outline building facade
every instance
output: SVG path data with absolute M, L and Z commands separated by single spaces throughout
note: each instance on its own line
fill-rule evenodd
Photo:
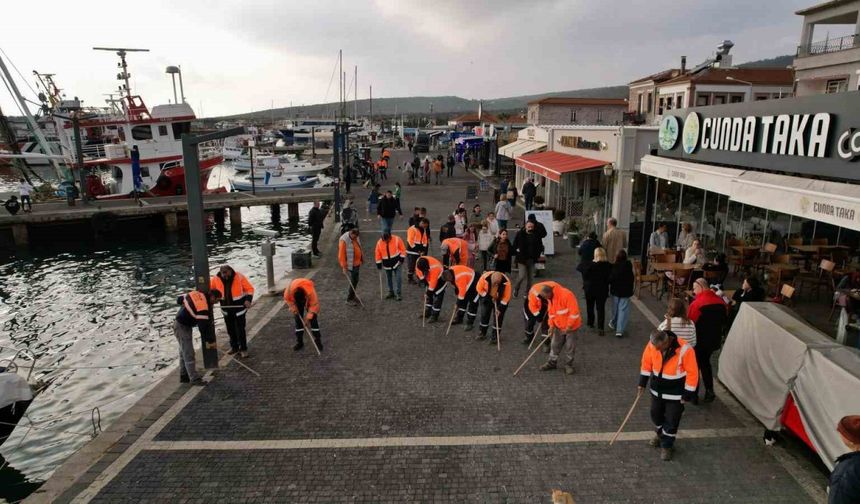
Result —
M 656 121 L 656 109 L 657 85 L 686 73 L 685 67 L 680 69 L 668 69 L 646 77 L 633 81 L 628 84 L 629 91 L 628 104 L 628 122 L 635 124 L 654 124 Z
M 834 0 L 795 12 L 803 17 L 803 26 L 800 40 L 794 62 L 797 96 L 804 96 L 858 90 L 860 86 L 860 24 L 860 0 Z M 832 29 L 840 30 L 846 35 L 833 37 L 829 35 Z M 826 29 L 825 35 L 817 35 L 816 26 Z
M 544 124 L 571 125 L 623 125 L 625 111 L 626 113 L 628 106 L 626 99 L 584 98 L 551 97 L 529 102 L 527 118 L 529 124 L 536 125 Z

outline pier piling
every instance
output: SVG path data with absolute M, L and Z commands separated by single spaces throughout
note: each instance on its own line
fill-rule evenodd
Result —
M 29 244 L 29 234 L 28 229 L 26 224 L 16 224 L 12 226 L 11 225 L 14 242 L 16 246 L 25 246 Z
M 294 224 L 298 222 L 299 218 L 299 208 L 298 203 L 287 203 L 288 213 L 288 220 L 290 224 Z
M 233 206 L 229 207 L 229 211 L 231 230 L 240 230 L 242 225 L 241 210 L 241 206 Z
M 172 232 L 177 230 L 178 226 L 178 216 L 175 212 L 173 213 L 167 213 L 163 214 L 164 226 L 165 230 Z

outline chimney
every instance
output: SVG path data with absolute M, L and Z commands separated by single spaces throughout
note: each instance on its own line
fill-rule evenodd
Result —
M 681 56 L 681 62 L 680 71 L 681 75 L 684 75 L 686 72 L 686 56 Z

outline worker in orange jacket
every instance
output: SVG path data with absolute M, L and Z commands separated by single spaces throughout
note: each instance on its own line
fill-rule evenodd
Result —
M 402 239 L 398 236 L 388 233 L 384 233 L 376 245 L 375 252 L 375 259 L 378 270 L 385 270 L 389 292 L 386 299 L 395 299 L 401 302 L 402 275 L 401 270 L 401 266 L 406 259 L 407 254 L 405 246 Z
M 356 227 L 344 233 L 339 239 L 338 248 L 338 253 L 339 263 L 344 273 L 348 276 L 350 283 L 348 290 L 347 303 L 353 305 L 357 304 L 357 299 L 355 293 L 355 289 L 357 289 L 359 278 L 359 269 L 363 261 L 363 257 L 359 235 L 359 231 Z
M 549 304 L 549 300 L 542 296 L 543 287 L 548 286 L 552 289 L 561 287 L 561 285 L 553 281 L 547 281 L 534 284 L 529 290 L 526 301 L 523 305 L 523 311 L 526 322 L 525 332 L 525 336 L 522 343 L 530 346 L 535 336 L 535 326 L 543 333 L 548 329 L 548 319 L 547 315 Z
M 500 272 L 486 271 L 481 275 L 476 286 L 476 291 L 479 297 L 480 315 L 480 334 L 474 339 L 479 340 L 486 340 L 491 318 L 496 314 L 489 343 L 495 345 L 500 332 L 507 306 L 512 298 L 512 289 L 511 282 L 508 276 Z
M 565 354 L 565 373 L 571 376 L 574 372 L 573 362 L 576 349 L 577 331 L 581 325 L 580 311 L 575 294 L 569 290 L 561 286 L 554 288 L 545 284 L 541 289 L 541 297 L 549 301 L 548 309 L 550 334 L 552 335 L 550 352 L 548 361 L 539 368 L 544 371 L 556 369 L 558 359 L 562 352 Z
M 321 340 L 319 321 L 320 305 L 314 284 L 309 278 L 296 278 L 289 282 L 284 291 L 284 301 L 294 316 L 296 343 L 293 347 L 294 352 L 300 350 L 304 347 L 304 336 L 305 328 L 309 327 L 317 347 L 322 351 L 323 347 Z
M 440 247 L 442 255 L 442 262 L 445 267 L 449 267 L 453 265 L 467 265 L 469 258 L 469 251 L 468 242 L 460 238 L 453 237 L 444 239 L 441 244 Z
M 425 298 L 425 309 L 422 316 L 427 318 L 429 323 L 434 323 L 438 321 L 439 316 L 444 298 L 445 288 L 446 284 L 442 278 L 443 266 L 440 261 L 430 256 L 420 256 L 416 263 L 416 275 L 419 282 L 426 285 Z
M 450 268 L 443 271 L 442 277 L 446 284 L 453 286 L 457 297 L 456 306 L 457 313 L 451 324 L 459 324 L 463 322 L 464 316 L 466 320 L 466 330 L 468 331 L 472 329 L 477 313 L 477 306 L 479 297 L 477 293 L 477 285 L 479 278 L 474 269 L 467 266 L 459 265 L 455 265 Z
M 195 352 L 193 344 L 192 332 L 194 327 L 198 327 L 202 339 L 206 348 L 215 349 L 217 345 L 214 329 L 210 321 L 210 314 L 211 306 L 221 298 L 222 294 L 218 289 L 211 289 L 208 296 L 196 290 L 178 297 L 176 302 L 181 306 L 174 321 L 174 333 L 180 349 L 180 382 L 195 385 L 206 385 L 196 369 Z
M 696 398 L 699 374 L 695 353 L 688 343 L 670 330 L 655 330 L 650 336 L 650 341 L 646 346 L 642 356 L 639 385 L 640 394 L 649 382 L 652 399 L 650 414 L 655 427 L 655 435 L 650 441 L 651 446 L 661 447 L 661 459 L 665 461 L 672 460 L 673 448 L 685 403 Z
M 380 180 L 387 180 L 388 158 L 386 157 L 382 157 L 377 164 L 378 172 L 379 172 Z
M 429 221 L 425 218 L 418 218 L 416 223 L 407 229 L 407 253 L 408 263 L 407 265 L 408 283 L 415 283 L 414 279 L 416 263 L 419 257 L 427 254 L 429 249 Z
M 210 289 L 216 289 L 224 294 L 220 301 L 225 324 L 229 337 L 231 350 L 227 353 L 233 355 L 238 353 L 243 358 L 248 356 L 246 329 L 246 314 L 251 305 L 255 290 L 253 286 L 244 275 L 235 271 L 230 265 L 222 265 L 217 274 L 210 279 Z

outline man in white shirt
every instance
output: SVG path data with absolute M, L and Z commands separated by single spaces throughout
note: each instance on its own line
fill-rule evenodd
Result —
M 33 186 L 29 184 L 26 180 L 22 178 L 19 184 L 19 191 L 22 208 L 25 212 L 32 212 L 32 204 L 30 196 L 31 191 L 33 190 Z

